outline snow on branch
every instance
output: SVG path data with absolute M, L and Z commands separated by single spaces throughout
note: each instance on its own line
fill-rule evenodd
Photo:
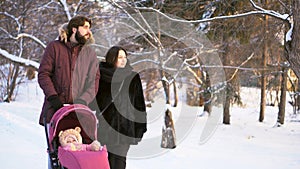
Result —
M 46 48 L 46 44 L 44 44 L 41 40 L 34 36 L 26 33 L 21 33 L 14 39 L 18 39 L 23 37 L 27 37 L 32 39 L 38 43 L 44 48 Z
M 210 18 L 206 18 L 198 20 L 187 20 L 174 18 L 170 16 L 165 14 L 158 9 L 157 9 L 150 7 L 138 7 L 136 6 L 132 8 L 139 10 L 151 11 L 156 12 L 163 16 L 172 21 L 184 23 L 203 23 L 215 21 L 220 20 L 238 18 L 253 15 L 267 15 L 278 19 L 288 23 L 290 25 L 290 29 L 286 35 L 286 41 L 290 41 L 291 39 L 293 27 L 293 22 L 290 14 L 282 14 L 277 12 L 273 10 L 268 10 L 261 7 L 255 4 L 253 0 L 249 0 L 254 9 L 254 11 L 251 11 L 243 13 L 226 16 L 218 16 Z M 118 5 L 117 4 L 117 3 L 113 1 L 115 6 L 116 6 L 121 9 L 123 8 Z
M 165 14 L 157 9 L 155 9 L 151 7 L 135 7 L 136 9 L 143 10 L 153 11 L 158 13 L 170 20 L 172 21 L 184 23 L 201 23 L 214 21 L 218 20 L 229 19 L 241 17 L 244 17 L 250 15 L 256 15 L 267 14 L 263 11 L 252 11 L 240 14 L 225 16 L 220 16 L 211 18 L 207 18 L 198 20 L 189 20 L 179 19 L 173 18 Z
M 75 17 L 76 15 L 79 11 L 80 8 L 79 8 L 82 2 L 82 0 L 80 0 L 75 7 L 74 14 Z M 70 19 L 69 18 L 69 20 L 70 20 Z
M 19 64 L 35 68 L 37 70 L 39 67 L 39 63 L 31 60 L 22 58 L 11 54 L 6 51 L 7 50 L 0 49 L 0 55 L 1 55 L 13 62 L 19 63 Z
M 291 23 L 291 27 L 286 34 L 285 39 L 287 42 L 292 40 L 292 34 L 294 25 L 292 24 Z
M 281 14 L 277 12 L 276 11 L 263 9 L 263 8 L 256 5 L 253 1 L 254 0 L 249 0 L 253 7 L 258 10 L 263 12 L 267 15 L 272 16 L 279 19 L 286 21 L 290 20 L 289 19 L 289 16 L 291 15 L 287 14 Z
M 136 25 L 152 39 L 156 42 L 159 43 L 161 42 L 158 39 L 158 37 L 156 37 L 155 33 L 152 34 L 137 21 L 129 12 L 116 2 L 113 0 L 111 1 L 107 1 L 109 2 L 113 5 L 120 9 L 127 14 L 130 19 L 132 19 L 132 21 L 134 21 Z M 147 22 L 139 12 L 140 15 L 139 15 L 144 22 L 148 27 L 151 31 L 151 27 L 147 24 Z M 152 47 L 157 48 L 156 45 L 152 44 L 151 41 L 146 39 Z M 124 4 L 125 3 L 129 6 L 127 2 L 123 0 Z M 162 46 L 161 43 L 160 45 Z
M 165 14 L 159 10 L 151 7 L 134 7 L 135 9 L 142 10 L 152 11 L 156 12 L 173 21 L 187 23 L 201 23 L 215 21 L 217 20 L 230 19 L 248 16 L 251 15 L 267 15 L 280 19 L 280 20 L 289 21 L 289 14 L 281 14 L 272 10 L 267 10 L 262 8 L 258 6 L 251 0 L 249 0 L 252 5 L 256 10 L 257 11 L 251 11 L 243 13 L 233 15 L 225 16 L 220 16 L 209 18 L 202 19 L 198 20 L 193 20 L 187 21 L 189 20 L 179 19 L 173 18 Z
M 72 18 L 69 10 L 68 5 L 66 1 L 67 0 L 59 0 L 60 4 L 62 5 L 67 16 L 68 20 L 72 20 L 70 19 Z
M 291 19 L 289 14 L 281 14 L 277 12 L 276 11 L 263 9 L 263 8 L 256 5 L 253 1 L 254 0 L 249 0 L 253 7 L 258 10 L 263 12 L 267 15 L 280 19 L 289 23 L 290 27 L 290 28 L 285 37 L 286 42 L 287 41 L 291 41 L 293 27 L 293 23 L 292 19 Z

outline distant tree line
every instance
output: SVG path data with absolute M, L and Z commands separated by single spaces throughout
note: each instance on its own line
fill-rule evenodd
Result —
M 26 78 L 33 79 L 37 68 L 34 64 L 27 64 L 11 57 L 24 59 L 39 63 L 41 57 L 46 44 L 50 41 L 57 38 L 58 34 L 57 30 L 60 25 L 67 22 L 72 17 L 76 15 L 84 15 L 90 17 L 93 21 L 92 30 L 95 34 L 96 41 L 95 48 L 100 59 L 102 59 L 108 47 L 117 43 L 127 47 L 135 65 L 142 67 L 141 60 L 148 63 L 146 59 L 140 56 L 151 56 L 151 62 L 161 68 L 158 70 L 142 72 L 146 86 L 145 96 L 151 103 L 151 95 L 155 95 L 159 88 L 163 88 L 166 98 L 166 103 L 177 102 L 176 91 L 171 90 L 181 82 L 172 81 L 177 74 L 167 74 L 172 69 L 166 69 L 166 61 L 168 57 L 179 58 L 187 63 L 187 70 L 192 76 L 189 82 L 189 90 L 190 104 L 198 106 L 205 106 L 206 111 L 211 112 L 210 102 L 214 94 L 211 82 L 213 76 L 208 72 L 213 68 L 206 67 L 201 60 L 202 53 L 195 49 L 186 47 L 181 41 L 173 37 L 163 35 L 161 31 L 153 32 L 138 28 L 140 32 L 139 36 L 125 34 L 129 32 L 113 32 L 121 26 L 115 21 L 124 19 L 134 20 L 134 14 L 146 12 L 155 12 L 165 14 L 180 22 L 184 19 L 186 24 L 200 34 L 204 32 L 214 48 L 216 48 L 225 72 L 224 83 L 222 89 L 225 94 L 222 103 L 224 107 L 223 118 L 223 123 L 230 124 L 230 105 L 235 104 L 242 104 L 242 99 L 239 95 L 241 86 L 249 86 L 261 87 L 261 100 L 259 121 L 263 121 L 267 97 L 267 90 L 275 88 L 283 93 L 286 89 L 285 85 L 290 80 L 287 73 L 290 68 L 299 78 L 300 72 L 299 25 L 300 16 L 299 11 L 300 2 L 296 0 L 264 0 L 260 1 L 244 0 L 222 0 L 218 1 L 198 0 L 172 0 L 116 1 L 108 0 L 104 1 L 98 0 L 81 1 L 73 0 L 8 0 L 0 2 L 0 21 L 0 101 L 9 102 L 15 98 L 15 90 L 19 84 L 24 82 Z M 279 122 L 283 125 L 284 109 L 285 105 L 279 104 Z M 294 82 L 294 93 L 298 93 L 298 84 Z M 281 103 L 285 102 L 284 95 L 281 95 Z M 297 97 L 295 97 L 293 105 L 297 105 Z M 175 61 L 168 64 L 176 65 Z M 163 76 L 168 81 L 163 81 Z

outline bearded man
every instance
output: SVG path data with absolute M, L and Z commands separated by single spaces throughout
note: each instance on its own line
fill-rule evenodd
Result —
M 38 72 L 38 82 L 44 93 L 45 97 L 39 121 L 39 124 L 44 125 L 50 122 L 51 119 L 55 112 L 65 104 L 82 104 L 87 105 L 91 103 L 97 93 L 100 74 L 98 67 L 99 62 L 96 56 L 95 50 L 91 48 L 90 44 L 94 42 L 91 30 L 91 20 L 83 16 L 77 16 L 72 18 L 66 26 L 59 29 L 60 38 L 49 43 L 45 49 L 44 54 L 41 60 Z

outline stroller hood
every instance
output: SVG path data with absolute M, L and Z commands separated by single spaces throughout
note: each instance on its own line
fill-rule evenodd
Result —
M 86 106 L 79 104 L 74 104 L 72 105 L 64 106 L 55 113 L 50 122 L 49 131 L 49 142 L 52 143 L 52 142 L 58 135 L 60 131 L 72 128 L 79 127 L 82 129 L 81 134 L 83 139 L 85 143 L 89 143 L 96 139 L 97 139 L 97 124 L 98 122 L 96 117 L 93 111 L 91 110 Z

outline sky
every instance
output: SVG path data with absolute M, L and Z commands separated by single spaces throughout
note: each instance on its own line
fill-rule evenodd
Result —
M 148 130 L 143 139 L 143 141 L 136 146 L 132 146 L 128 155 L 127 166 L 128 169 L 187 169 L 200 169 L 242 169 L 300 169 L 300 116 L 293 114 L 293 109 L 288 103 L 286 109 L 285 124 L 279 127 L 275 127 L 277 116 L 278 108 L 267 106 L 264 122 L 258 122 L 259 112 L 259 89 L 251 88 L 242 88 L 241 96 L 244 104 L 242 107 L 235 106 L 231 107 L 231 125 L 226 125 L 222 124 L 221 117 L 210 137 L 204 142 L 200 142 L 200 136 L 205 132 L 204 128 L 210 117 L 206 114 L 202 112 L 202 108 L 186 107 L 181 102 L 181 108 L 171 108 L 175 124 L 177 147 L 174 149 L 162 149 L 160 146 L 161 129 L 163 124 L 163 117 L 161 113 L 155 114 L 156 110 L 148 110 Z M 17 99 L 10 103 L 0 103 L 0 155 L 1 169 L 40 169 L 47 168 L 46 138 L 44 128 L 38 124 L 39 116 L 44 96 L 35 79 L 19 85 Z M 180 123 L 181 118 L 189 118 L 191 121 Z M 143 144 L 147 142 L 152 142 L 149 144 Z M 214 113 L 217 109 L 213 109 Z

